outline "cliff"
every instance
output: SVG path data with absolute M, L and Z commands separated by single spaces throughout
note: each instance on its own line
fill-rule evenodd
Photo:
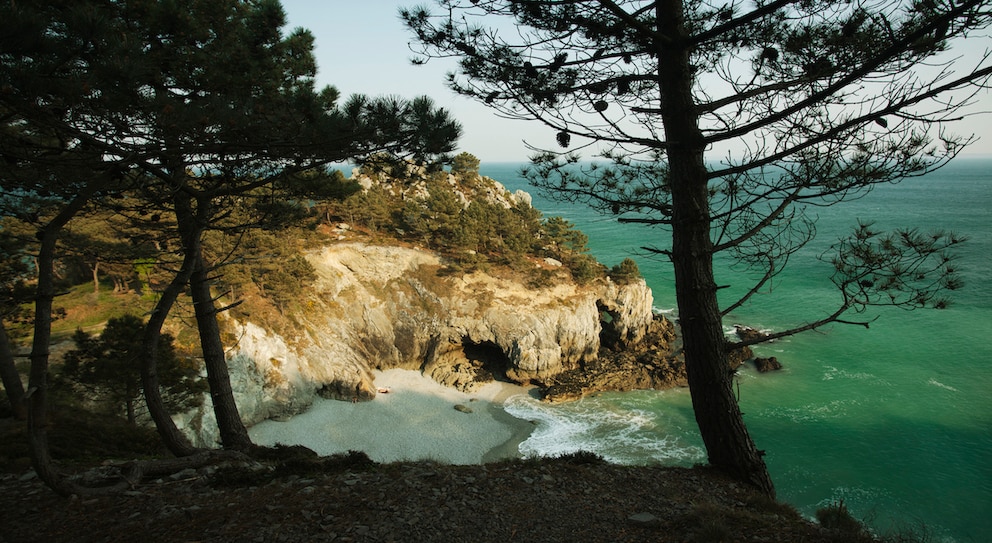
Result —
M 417 370 L 443 384 L 467 391 L 494 378 L 550 388 L 564 375 L 572 386 L 561 399 L 594 390 L 652 386 L 662 381 L 643 376 L 644 357 L 617 365 L 612 355 L 601 359 L 601 352 L 630 352 L 647 334 L 659 327 L 652 314 L 652 293 L 641 278 L 616 282 L 598 270 L 577 280 L 578 274 L 603 267 L 583 253 L 584 235 L 564 233 L 561 222 L 546 231 L 526 192 L 512 193 L 495 180 L 475 174 L 432 172 L 409 165 L 399 178 L 355 169 L 352 179 L 362 188 L 359 199 L 325 211 L 326 215 L 358 222 L 324 226 L 325 242 L 305 255 L 314 272 L 314 280 L 302 286 L 296 310 L 278 317 L 289 326 L 266 322 L 272 311 L 244 312 L 227 320 L 227 343 L 232 384 L 243 419 L 250 425 L 268 418 L 285 418 L 306 409 L 316 395 L 350 401 L 366 401 L 377 395 L 373 370 L 400 368 Z M 197 435 L 214 427 L 210 406 L 179 422 Z M 493 255 L 514 255 L 512 267 L 488 260 Z M 666 345 L 649 356 L 648 367 L 670 351 Z M 633 367 L 638 374 L 633 385 L 619 384 Z M 473 233 L 476 245 L 447 232 Z M 590 372 L 597 374 L 598 383 L 581 383 Z M 214 435 L 199 435 L 204 445 L 212 442 Z M 370 209 L 390 209 L 375 216 L 365 213 Z
M 308 407 L 315 394 L 336 399 L 362 401 L 372 399 L 377 393 L 372 370 L 393 368 L 418 369 L 443 384 L 466 390 L 495 377 L 521 383 L 544 383 L 567 371 L 578 369 L 596 360 L 604 339 L 613 347 L 639 342 L 652 324 L 652 293 L 642 279 L 621 285 L 604 278 L 583 286 L 567 281 L 536 290 L 517 280 L 478 272 L 464 275 L 439 275 L 442 265 L 439 255 L 421 249 L 354 242 L 338 242 L 306 255 L 318 278 L 306 291 L 305 312 L 295 317 L 300 324 L 294 337 L 279 336 L 250 321 L 231 322 L 234 332 L 229 359 L 233 386 L 242 416 L 250 425 L 268 418 L 288 417 Z M 210 409 L 203 410 L 200 421 L 186 423 L 209 429 Z M 200 436 L 208 443 L 213 436 Z

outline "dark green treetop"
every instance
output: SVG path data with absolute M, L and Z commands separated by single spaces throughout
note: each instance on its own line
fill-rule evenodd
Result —
M 131 424 L 135 424 L 141 407 L 142 389 L 140 364 L 141 338 L 144 322 L 138 316 L 127 315 L 110 319 L 97 338 L 82 330 L 77 330 L 73 337 L 75 348 L 66 353 L 61 374 L 79 386 L 90 389 L 96 398 L 107 402 L 115 415 L 123 414 Z M 194 359 L 181 357 L 176 353 L 172 337 L 166 333 L 159 338 L 158 369 L 167 404 L 172 412 L 179 412 L 201 405 L 206 388 L 206 382 L 200 375 L 200 368 Z

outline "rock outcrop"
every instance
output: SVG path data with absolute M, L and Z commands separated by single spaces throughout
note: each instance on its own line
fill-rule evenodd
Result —
M 782 365 L 776 357 L 754 357 L 754 354 L 750 347 L 744 347 L 737 350 L 740 355 L 735 358 L 739 362 L 738 366 L 743 364 L 745 360 L 752 359 L 756 369 L 760 373 L 765 373 L 782 369 Z M 763 342 L 768 340 L 768 334 L 747 326 L 735 325 L 735 333 L 741 341 Z
M 625 391 L 643 389 L 663 389 L 687 385 L 684 358 L 676 350 L 677 339 L 674 323 L 661 316 L 656 316 L 639 343 L 626 345 L 618 349 L 604 345 L 600 351 L 600 356 L 578 368 L 563 372 L 549 379 L 541 388 L 545 401 L 556 402 L 575 400 L 593 392 L 606 391 Z
M 247 318 L 227 321 L 230 377 L 242 418 L 250 425 L 268 418 L 286 418 L 307 409 L 316 395 L 349 401 L 363 401 L 375 398 L 374 370 L 397 368 L 417 370 L 443 384 L 468 391 L 494 378 L 582 394 L 594 390 L 623 390 L 669 386 L 685 381 L 677 358 L 669 359 L 671 323 L 652 317 L 652 293 L 643 280 L 615 282 L 605 277 L 579 286 L 560 262 L 545 254 L 530 257 L 535 274 L 502 271 L 462 273 L 459 263 L 449 265 L 439 254 L 400 244 L 370 240 L 361 227 L 341 223 L 328 231 L 335 240 L 306 256 L 317 275 L 294 311 L 275 327 Z M 399 179 L 383 172 L 356 170 L 352 178 L 366 190 L 375 186 L 390 197 L 404 202 L 429 199 L 432 190 L 448 191 L 466 207 L 474 200 L 509 209 L 530 204 L 530 196 L 522 191 L 512 192 L 488 177 L 433 173 L 409 164 Z M 207 407 L 179 422 L 183 428 L 202 429 L 197 439 L 204 446 L 212 443 L 212 411 Z M 592 376 L 592 382 L 582 382 L 583 376 Z
M 768 337 L 767 333 L 761 331 L 748 326 L 740 325 L 734 325 L 735 333 L 741 341 L 754 341 L 758 342 L 763 341 Z
M 331 244 L 307 256 L 318 276 L 305 300 L 306 311 L 294 317 L 299 324 L 296 337 L 280 337 L 250 322 L 236 322 L 231 358 L 232 374 L 243 418 L 250 424 L 268 418 L 289 416 L 306 408 L 316 394 L 344 400 L 366 400 L 374 397 L 373 369 L 403 368 L 420 370 L 441 383 L 467 390 L 494 377 L 521 383 L 546 383 L 564 372 L 594 365 L 604 345 L 618 349 L 641 341 L 655 324 L 652 313 L 652 293 L 643 280 L 621 285 L 604 278 L 584 287 L 568 281 L 535 290 L 522 282 L 478 272 L 459 276 L 438 274 L 443 265 L 437 254 L 413 248 L 347 242 Z
M 775 356 L 771 357 L 758 357 L 754 359 L 755 366 L 758 372 L 763 373 L 780 370 L 782 369 L 782 365 Z

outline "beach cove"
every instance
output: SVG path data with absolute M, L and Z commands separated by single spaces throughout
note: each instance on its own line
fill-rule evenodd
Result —
M 529 396 L 530 388 L 503 382 L 489 382 L 470 394 L 446 387 L 414 370 L 391 369 L 375 372 L 375 383 L 382 391 L 372 401 L 351 402 L 318 398 L 307 411 L 284 421 L 268 420 L 255 425 L 249 431 L 252 440 L 259 445 L 303 445 L 324 456 L 347 452 L 351 450 L 364 452 L 373 460 L 380 463 L 404 461 L 430 460 L 448 464 L 464 465 L 520 457 L 519 447 L 531 434 L 535 427 L 532 422 L 512 416 L 503 409 L 505 400 L 517 396 Z

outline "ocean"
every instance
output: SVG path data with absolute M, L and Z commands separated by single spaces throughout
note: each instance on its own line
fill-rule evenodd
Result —
M 843 501 L 853 515 L 882 533 L 913 530 L 932 541 L 963 542 L 992 540 L 992 362 L 992 159 L 960 158 L 944 168 L 923 177 L 877 187 L 864 198 L 819 210 L 816 240 L 793 258 L 772 289 L 724 320 L 729 333 L 734 323 L 775 331 L 819 317 L 833 309 L 838 295 L 829 280 L 830 265 L 815 258 L 860 220 L 873 220 L 878 228 L 947 229 L 970 239 L 961 247 L 957 267 L 965 283 L 948 309 L 907 311 L 892 308 L 870 311 L 867 318 L 878 317 L 867 330 L 859 326 L 835 325 L 755 348 L 759 356 L 777 356 L 785 369 L 764 375 L 746 366 L 737 376 L 745 422 L 767 462 L 780 499 L 812 518 L 818 508 Z M 534 434 L 520 446 L 526 455 L 552 455 L 577 450 L 592 451 L 615 463 L 689 465 L 706 462 L 687 389 L 600 394 L 567 404 L 545 405 L 520 395 L 505 406 L 512 415 L 538 422 Z M 616 222 L 583 206 L 552 201 L 518 175 L 523 163 L 483 164 L 479 171 L 513 189 L 527 190 L 545 216 L 561 215 L 587 234 L 592 254 L 609 267 L 632 256 L 653 291 L 657 312 L 674 313 L 673 272 L 669 263 L 640 249 L 653 241 L 664 246 L 665 231 Z M 745 281 L 726 265 L 717 264 L 717 283 L 743 288 Z

